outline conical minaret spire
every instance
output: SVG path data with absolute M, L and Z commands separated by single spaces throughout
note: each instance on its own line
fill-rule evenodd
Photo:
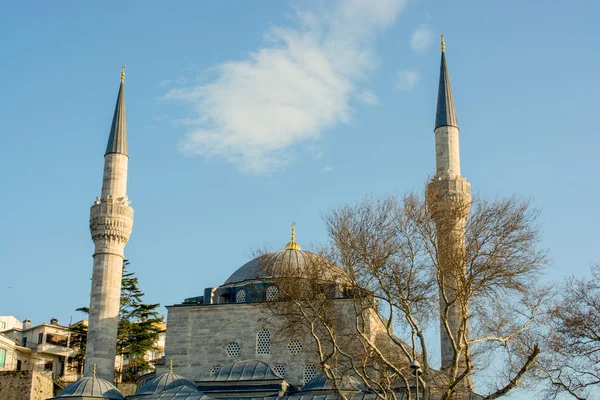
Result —
M 438 97 L 437 104 L 435 125 L 434 129 L 443 126 L 453 126 L 458 128 L 458 122 L 454 105 L 454 102 L 445 52 L 445 46 L 444 35 L 442 35 L 441 46 L 441 60 L 439 82 Z
M 116 153 L 128 155 L 127 129 L 126 122 L 126 113 L 124 89 L 125 67 L 123 64 L 121 74 L 121 82 L 119 90 L 113 118 L 108 142 L 105 154 Z
M 457 377 L 467 368 L 467 353 L 466 345 L 469 339 L 468 320 L 468 302 L 465 296 L 464 284 L 466 271 L 465 226 L 470 210 L 471 203 L 470 184 L 461 175 L 459 143 L 459 132 L 446 57 L 444 37 L 442 34 L 441 49 L 441 61 L 438 97 L 434 132 L 435 136 L 436 172 L 432 180 L 427 186 L 427 203 L 436 227 L 438 275 L 440 294 L 440 337 L 442 370 Z M 466 390 L 472 389 L 472 382 L 469 376 L 461 387 Z
M 91 207 L 90 220 L 90 230 L 94 244 L 92 284 L 90 299 L 88 332 L 84 374 L 88 376 L 95 374 L 111 383 L 114 379 L 114 369 L 122 272 L 125 246 L 130 236 L 133 224 L 133 210 L 126 194 L 128 161 L 124 88 L 124 66 L 121 73 L 121 81 L 107 148 L 104 158 L 104 171 L 101 195 Z

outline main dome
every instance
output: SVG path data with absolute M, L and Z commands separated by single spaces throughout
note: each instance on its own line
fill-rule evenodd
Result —
M 311 252 L 301 250 L 299 248 L 289 248 L 286 245 L 286 249 L 276 252 L 264 254 L 248 262 L 237 270 L 225 281 L 224 285 L 233 284 L 251 280 L 258 280 L 281 277 L 281 271 L 291 271 L 298 277 L 305 275 L 306 269 L 312 266 L 316 266 L 324 272 L 323 280 L 328 280 L 337 281 L 345 275 L 344 271 L 336 264 L 330 260 L 324 257 Z
M 308 251 L 302 251 L 300 246 L 295 240 L 295 223 L 292 223 L 291 239 L 281 251 L 266 254 L 259 256 L 245 264 L 237 270 L 225 281 L 224 285 L 234 284 L 254 280 L 261 280 L 281 277 L 283 270 L 287 274 L 300 278 L 309 276 L 311 271 L 317 272 L 319 279 L 324 281 L 341 282 L 347 276 L 344 270 L 327 258 Z

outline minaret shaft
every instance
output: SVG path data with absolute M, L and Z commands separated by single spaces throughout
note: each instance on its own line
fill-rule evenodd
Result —
M 114 371 L 122 274 L 125 246 L 130 236 L 133 223 L 133 210 L 127 196 L 127 175 L 128 163 L 124 95 L 123 73 L 105 158 L 101 197 L 97 199 L 91 208 L 90 219 L 90 231 L 95 246 L 90 300 L 88 334 L 84 372 L 86 376 L 92 376 L 95 364 L 97 376 L 110 382 L 114 381 Z
M 126 196 L 128 164 L 128 156 L 120 153 L 108 153 L 105 157 L 103 180 L 102 186 L 101 197 L 106 199 L 109 195 L 113 198 L 120 198 Z
M 445 173 L 460 176 L 461 172 L 460 167 L 459 134 L 459 128 L 452 126 L 442 126 L 435 129 L 436 161 L 436 174 Z

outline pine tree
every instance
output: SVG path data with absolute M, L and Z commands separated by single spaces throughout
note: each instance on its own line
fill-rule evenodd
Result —
M 130 272 L 126 269 L 130 261 L 124 260 L 123 269 L 116 354 L 128 359 L 128 364 L 119 371 L 115 371 L 118 380 L 125 382 L 134 381 L 138 376 L 151 369 L 149 362 L 143 358 L 147 352 L 155 348 L 156 343 L 163 332 L 163 319 L 159 314 L 157 310 L 160 304 L 147 304 L 143 302 L 144 293 L 139 288 L 139 282 L 134 272 Z M 72 334 L 71 339 L 75 346 L 79 348 L 78 354 L 73 358 L 82 363 L 85 356 L 87 327 L 81 324 L 70 327 Z M 89 307 L 83 307 L 76 310 L 89 314 Z

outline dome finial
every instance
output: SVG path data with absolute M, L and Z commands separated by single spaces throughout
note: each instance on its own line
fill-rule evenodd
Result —
M 169 366 L 169 373 L 173 373 L 173 361 L 174 360 L 170 359 Z
M 445 35 L 443 34 L 441 34 L 441 51 L 444 52 L 445 52 L 445 47 L 446 49 L 445 42 Z
M 93 378 L 96 378 L 96 372 L 97 374 L 96 369 L 97 371 L 96 363 L 94 363 L 93 366 Z
M 292 226 L 291 237 L 291 241 L 285 245 L 285 250 L 300 250 L 300 246 L 296 243 L 295 238 L 295 229 L 296 223 L 294 222 L 293 221 L 291 225 Z
M 125 76 L 125 72 L 126 64 L 124 64 L 123 66 L 122 64 L 121 78 L 121 82 L 124 82 Z

